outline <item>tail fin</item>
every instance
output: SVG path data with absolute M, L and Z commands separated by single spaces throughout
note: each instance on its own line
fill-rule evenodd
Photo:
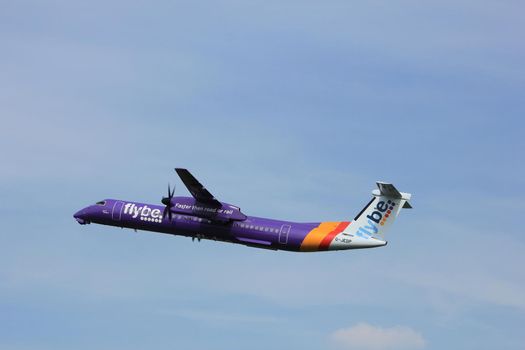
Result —
M 367 239 L 371 237 L 377 237 L 382 239 L 384 234 L 392 224 L 402 208 L 412 208 L 408 201 L 412 194 L 400 192 L 391 184 L 382 182 L 377 182 L 378 189 L 372 191 L 373 197 L 372 199 L 355 218 L 351 225 L 348 226 L 345 233 Z

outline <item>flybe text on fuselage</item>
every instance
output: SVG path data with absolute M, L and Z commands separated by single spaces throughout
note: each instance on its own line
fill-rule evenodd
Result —
M 367 239 L 378 232 L 378 225 L 384 225 L 386 220 L 390 215 L 396 203 L 388 199 L 387 202 L 383 201 L 379 201 L 374 209 L 370 214 L 366 216 L 367 220 L 366 224 L 359 227 L 357 234 L 359 236 Z
M 162 222 L 162 213 L 160 209 L 152 209 L 146 205 L 142 206 L 138 206 L 133 203 L 126 203 L 124 206 L 124 214 L 131 215 L 134 219 L 140 216 L 140 220 L 150 221 L 157 222 Z

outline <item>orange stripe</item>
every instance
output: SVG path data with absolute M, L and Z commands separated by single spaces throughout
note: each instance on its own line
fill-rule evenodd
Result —
M 338 227 L 339 222 L 322 222 L 315 228 L 308 233 L 301 244 L 300 251 L 315 251 L 319 249 L 319 245 L 326 236 L 328 234 Z
M 349 222 L 341 222 L 334 230 L 327 234 L 321 242 L 319 246 L 319 250 L 327 250 L 330 244 L 335 237 L 336 236 L 344 230 L 351 223 Z

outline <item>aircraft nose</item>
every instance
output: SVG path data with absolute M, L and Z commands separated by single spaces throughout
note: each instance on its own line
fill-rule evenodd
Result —
M 73 216 L 79 224 L 83 225 L 88 223 L 86 219 L 87 213 L 87 212 L 86 208 L 83 208 L 75 213 Z

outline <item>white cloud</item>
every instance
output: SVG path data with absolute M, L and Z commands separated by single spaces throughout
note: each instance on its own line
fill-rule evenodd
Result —
M 330 339 L 342 348 L 346 349 L 373 350 L 396 349 L 421 349 L 425 347 L 425 341 L 422 335 L 416 331 L 408 327 L 402 326 L 398 326 L 387 328 L 376 327 L 365 323 L 360 323 L 351 327 L 340 329 L 331 334 Z

